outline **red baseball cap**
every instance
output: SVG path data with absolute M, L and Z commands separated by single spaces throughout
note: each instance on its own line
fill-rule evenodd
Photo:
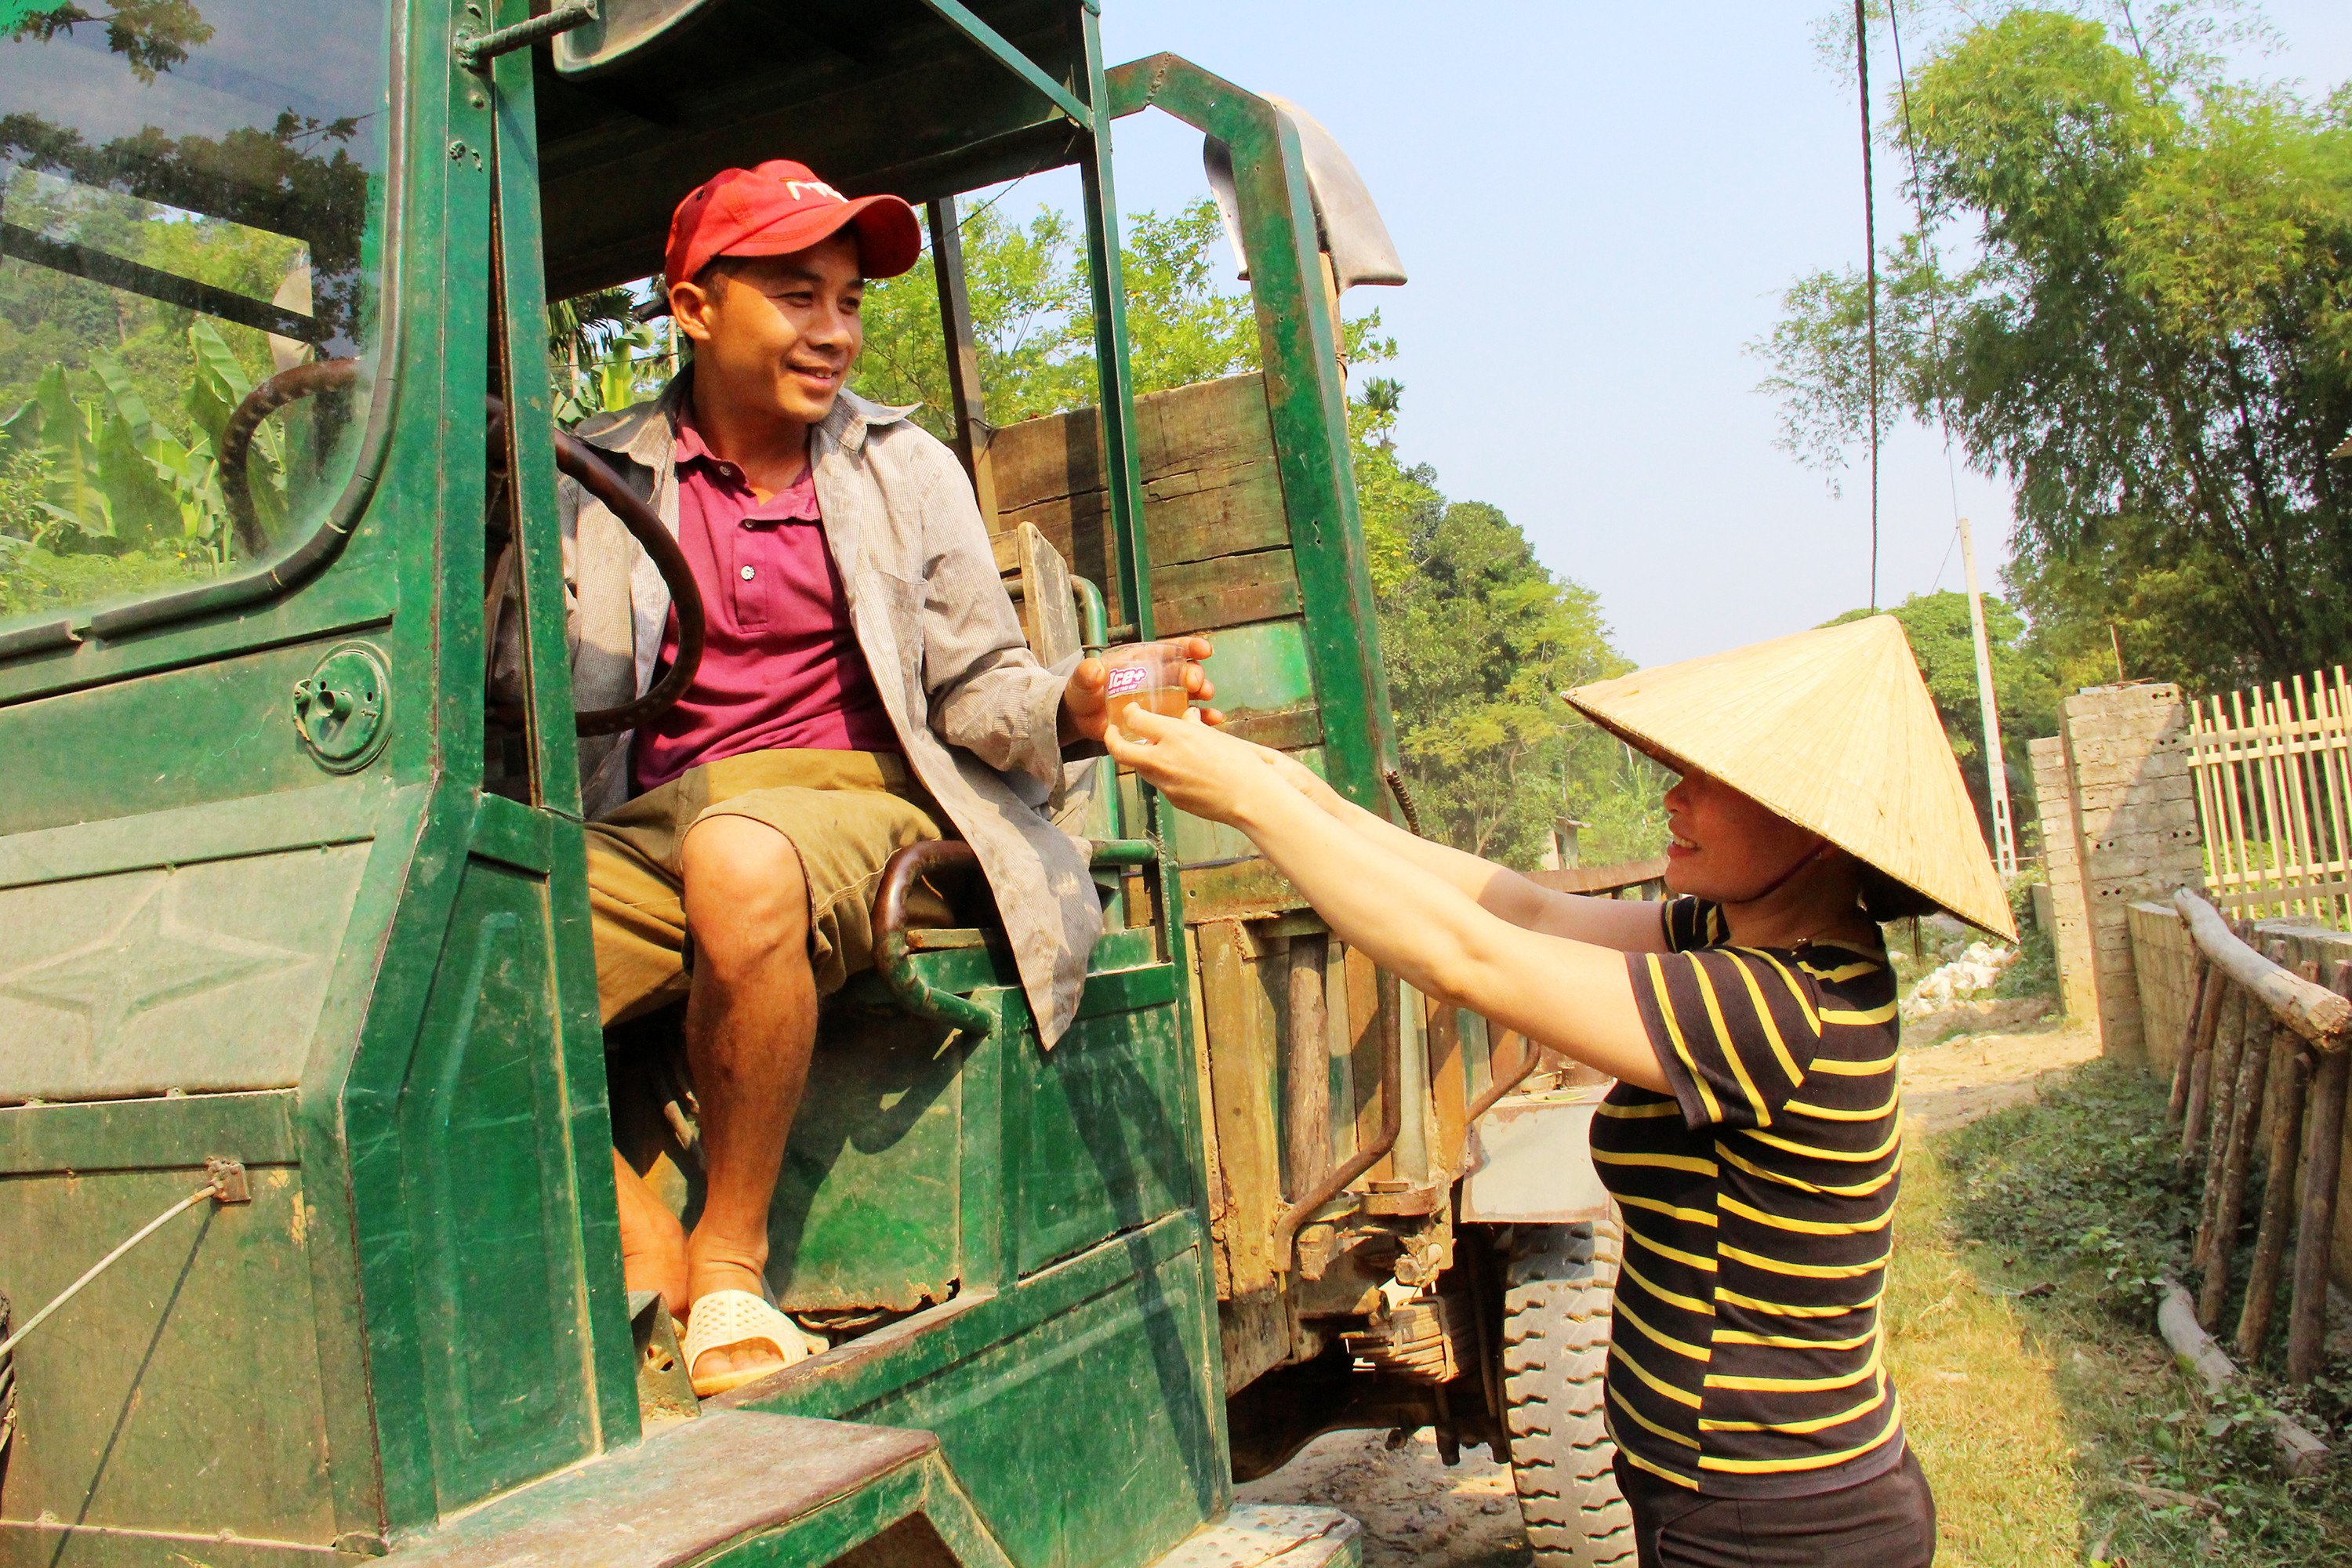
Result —
M 664 278 L 672 283 L 690 279 L 713 258 L 725 255 L 766 256 L 787 254 L 812 247 L 847 226 L 856 226 L 862 273 L 868 278 L 888 278 L 908 271 L 921 256 L 922 236 L 911 205 L 897 195 L 880 195 L 849 200 L 800 163 L 772 159 L 751 169 L 725 169 L 689 193 L 673 214 L 665 257 Z

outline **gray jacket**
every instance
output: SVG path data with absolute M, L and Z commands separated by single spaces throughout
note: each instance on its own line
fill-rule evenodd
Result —
M 1101 930 L 1100 908 L 1084 846 L 1055 826 L 1043 811 L 1063 773 L 1056 723 L 1068 671 L 1045 668 L 1030 652 L 1004 587 L 969 480 L 950 448 L 894 409 L 844 393 L 812 437 L 811 454 L 825 536 L 844 583 L 858 643 L 914 773 L 976 852 L 1002 913 L 1026 995 L 1050 1045 L 1074 1019 L 1088 954 Z M 650 687 L 672 601 L 655 564 L 612 512 L 566 477 L 560 487 L 575 705 L 584 710 L 629 701 Z M 583 423 L 578 437 L 623 459 L 617 469 L 676 533 L 679 494 L 674 467 L 675 415 L 689 384 L 682 374 L 656 400 Z M 581 741 L 583 808 L 593 818 L 627 798 L 632 733 Z

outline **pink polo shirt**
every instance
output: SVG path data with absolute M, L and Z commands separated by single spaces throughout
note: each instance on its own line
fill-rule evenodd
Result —
M 677 705 L 636 732 L 635 768 L 640 792 L 672 781 L 694 766 L 748 752 L 775 749 L 899 752 L 902 748 L 856 641 L 843 581 L 825 542 L 812 468 L 784 490 L 760 500 L 739 467 L 710 453 L 689 417 L 681 417 L 675 449 L 679 491 L 679 542 L 703 595 L 707 623 L 706 649 L 693 683 Z M 664 666 L 675 657 L 678 635 L 673 613 L 661 648 Z

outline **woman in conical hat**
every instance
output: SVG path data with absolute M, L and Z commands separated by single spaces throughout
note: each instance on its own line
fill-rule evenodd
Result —
M 1901 1161 L 1895 986 L 1879 925 L 1939 908 L 2011 941 L 2015 931 L 1948 742 L 1897 622 L 1881 616 L 1599 683 L 1568 694 L 1574 707 L 1682 774 L 1665 797 L 1671 841 L 1664 904 L 1559 895 L 1491 862 L 1421 839 L 1341 798 L 1296 761 L 1202 726 L 1135 710 L 1108 747 L 1184 810 L 1239 827 L 1299 888 L 1340 938 L 1416 986 L 1617 1078 L 1591 1128 L 1595 1164 L 1622 1212 L 1626 1236 L 1606 1387 L 1620 1484 L 1633 1512 L 1643 1564 L 1759 1560 L 1906 1567 L 1933 1559 L 1933 1507 L 1883 1363 L 1878 1320 Z

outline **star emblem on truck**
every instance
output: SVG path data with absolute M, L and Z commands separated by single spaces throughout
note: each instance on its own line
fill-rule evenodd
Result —
M 178 918 L 170 879 L 160 880 L 110 931 L 82 945 L 0 977 L 0 995 L 74 1014 L 84 1022 L 86 1048 L 100 1052 L 116 1040 L 133 1020 L 158 1006 L 241 983 L 258 973 L 305 961 L 307 955 L 183 923 Z

